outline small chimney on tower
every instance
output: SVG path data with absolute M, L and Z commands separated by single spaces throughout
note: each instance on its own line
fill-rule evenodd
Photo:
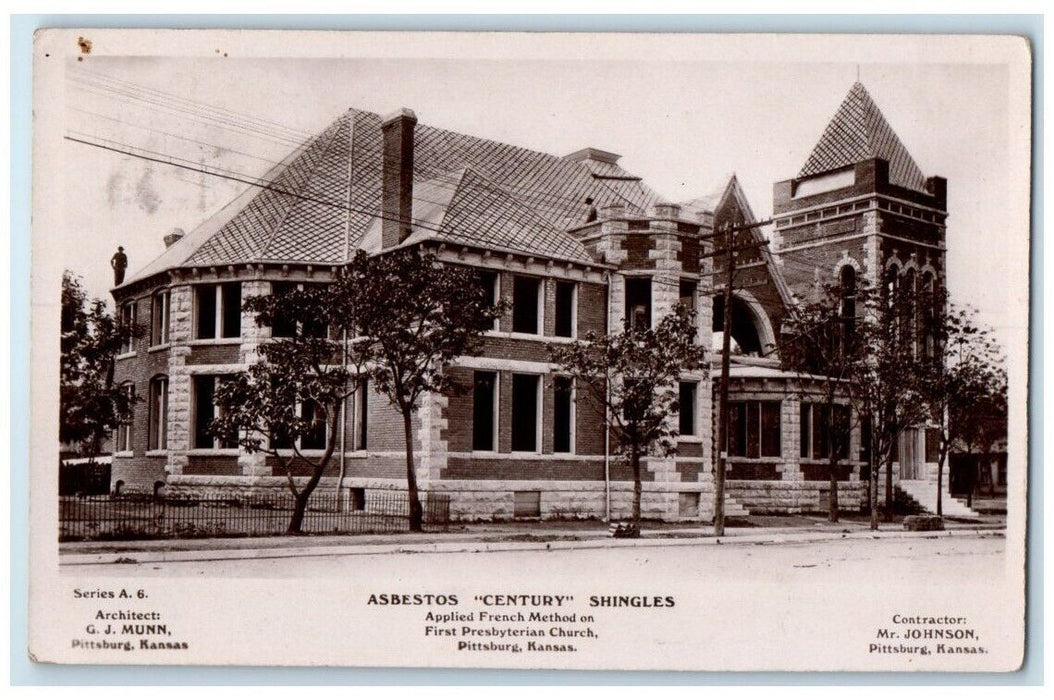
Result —
M 165 235 L 163 239 L 165 244 L 166 250 L 185 236 L 184 230 L 180 228 L 173 228 L 169 233 Z
M 381 212 L 382 220 L 382 249 L 390 248 L 404 241 L 411 234 L 412 198 L 414 155 L 414 130 L 417 120 L 413 110 L 403 108 L 384 118 L 381 125 L 383 137 L 382 194 Z

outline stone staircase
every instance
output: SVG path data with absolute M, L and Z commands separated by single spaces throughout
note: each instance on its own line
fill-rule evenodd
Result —
M 924 480 L 901 480 L 895 487 L 908 499 L 914 502 L 924 511 L 928 513 L 936 513 L 936 504 L 937 498 L 935 482 Z M 950 492 L 946 479 L 943 484 L 942 503 L 942 516 L 953 518 L 978 519 L 979 513 L 966 506 L 963 500 L 953 497 Z

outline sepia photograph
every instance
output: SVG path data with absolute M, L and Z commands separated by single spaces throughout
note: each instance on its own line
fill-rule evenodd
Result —
M 34 47 L 30 655 L 35 661 L 65 663 L 759 671 L 1017 671 L 1024 655 L 1028 433 L 1031 50 L 1015 36 L 414 33 L 55 29 L 38 32 Z

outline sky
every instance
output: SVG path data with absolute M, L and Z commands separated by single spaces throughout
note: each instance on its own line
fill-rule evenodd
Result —
M 859 78 L 925 174 L 949 179 L 948 284 L 954 301 L 976 307 L 983 322 L 1002 334 L 1011 330 L 1005 308 L 1024 303 L 1022 284 L 1000 282 L 1017 277 L 1027 248 L 1027 228 L 1009 226 L 1005 203 L 1015 174 L 1009 138 L 1012 113 L 1008 105 L 1010 70 L 1004 62 L 939 56 L 913 61 L 901 51 L 869 50 L 863 58 L 852 51 L 811 52 L 806 61 L 789 59 L 782 47 L 761 43 L 757 52 L 738 51 L 736 60 L 673 56 L 651 57 L 636 50 L 585 49 L 503 57 L 388 56 L 337 58 L 249 58 L 204 54 L 192 57 L 90 56 L 85 61 L 66 59 L 64 135 L 127 146 L 256 178 L 289 153 L 296 141 L 318 132 L 350 106 L 382 113 L 409 106 L 423 123 L 561 155 L 589 146 L 621 154 L 620 165 L 638 175 L 669 201 L 684 201 L 717 189 L 736 173 L 758 218 L 771 214 L 773 183 L 795 176 L 853 83 Z M 245 188 L 236 183 L 67 141 L 63 142 L 65 233 L 65 266 L 81 276 L 93 296 L 107 297 L 112 277 L 108 261 L 118 245 L 124 246 L 133 273 L 163 251 L 162 237 L 175 227 L 189 231 Z

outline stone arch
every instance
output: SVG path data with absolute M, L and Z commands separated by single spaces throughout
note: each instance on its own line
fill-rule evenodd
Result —
M 734 290 L 732 301 L 733 315 L 732 336 L 742 353 L 764 355 L 776 346 L 776 338 L 771 321 L 764 307 L 753 294 L 745 290 Z M 713 297 L 715 307 L 713 329 L 715 333 L 724 330 L 723 295 L 719 294 Z M 715 352 L 720 349 L 715 347 Z

